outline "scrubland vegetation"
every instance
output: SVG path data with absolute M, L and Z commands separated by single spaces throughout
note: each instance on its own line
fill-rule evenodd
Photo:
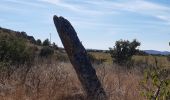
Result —
M 67 55 L 64 50 L 53 43 L 52 46 L 48 38 L 44 41 L 39 40 L 35 40 L 33 37 L 29 36 L 24 32 L 17 32 L 6 29 L 0 28 L 0 100 L 85 100 L 86 96 L 82 87 L 77 77 L 76 73 L 68 59 Z M 154 100 L 170 100 L 170 56 L 159 56 L 149 55 L 144 53 L 136 48 L 141 44 L 135 40 L 131 42 L 121 40 L 116 42 L 116 46 L 110 49 L 110 51 L 104 52 L 89 51 L 88 53 L 94 68 L 95 68 L 98 76 L 108 96 L 109 100 L 147 100 L 145 99 Z M 118 51 L 125 47 L 125 54 L 121 55 L 123 51 Z M 121 47 L 120 43 L 123 43 L 123 47 Z M 129 47 L 134 48 L 129 50 Z

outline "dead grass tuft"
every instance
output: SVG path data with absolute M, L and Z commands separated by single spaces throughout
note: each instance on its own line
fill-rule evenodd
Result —
M 85 95 L 80 83 L 72 66 L 70 63 L 53 61 L 54 60 L 50 61 L 42 59 L 37 61 L 36 62 L 36 63 L 27 70 L 26 70 L 28 66 L 24 65 L 14 70 L 14 72 L 9 76 L 11 77 L 5 78 L 1 77 L 0 92 L 0 100 L 86 100 Z M 95 65 L 95 68 L 97 72 L 97 74 L 103 85 L 105 89 L 110 100 L 143 100 L 143 98 L 140 94 L 140 89 L 139 84 L 138 84 L 141 79 L 141 77 L 137 74 L 135 70 L 128 71 L 124 70 L 123 71 L 116 68 L 121 66 L 114 65 L 102 64 L 100 65 Z

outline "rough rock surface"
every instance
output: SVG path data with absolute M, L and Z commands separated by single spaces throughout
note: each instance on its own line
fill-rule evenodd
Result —
M 94 68 L 93 68 L 89 58 L 88 59 L 87 53 L 85 49 L 81 43 L 78 37 L 76 32 L 73 27 L 68 20 L 62 17 L 60 17 L 54 16 L 53 20 L 61 40 L 67 53 L 72 64 L 82 85 L 87 95 L 88 99 L 89 100 L 106 100 L 106 94 L 96 74 L 96 72 Z

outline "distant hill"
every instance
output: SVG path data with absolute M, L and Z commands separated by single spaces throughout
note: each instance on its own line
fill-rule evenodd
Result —
M 157 51 L 157 50 L 142 50 L 139 52 L 139 55 L 141 55 L 141 52 L 142 54 L 146 53 L 146 56 L 147 54 L 152 54 L 152 55 L 170 55 L 170 52 L 169 51 Z M 108 53 L 109 52 L 109 50 L 99 50 L 99 49 L 87 49 L 88 52 L 105 52 L 105 53 Z M 143 53 L 142 52 L 143 52 Z
M 31 44 L 35 44 L 36 46 L 36 41 L 34 37 L 32 36 L 27 35 L 27 33 L 22 31 L 23 32 L 15 31 L 8 29 L 0 27 L 0 37 L 3 36 L 5 36 L 15 38 L 22 38 L 26 40 L 27 40 L 27 42 Z M 150 50 L 141 50 L 144 52 L 148 54 L 159 55 L 170 55 L 170 52 L 168 51 L 164 51 Z M 88 52 L 105 52 L 105 53 L 109 52 L 109 50 L 105 50 L 91 49 L 87 49 Z M 60 48 L 61 50 L 64 48 Z
M 151 50 L 142 50 L 145 52 L 149 54 L 160 55 L 158 54 L 163 55 L 170 55 L 170 52 L 168 51 L 163 51 Z

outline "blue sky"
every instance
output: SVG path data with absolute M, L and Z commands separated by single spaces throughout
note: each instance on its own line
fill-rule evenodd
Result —
M 43 40 L 49 37 L 49 33 L 53 34 L 52 35 L 52 41 L 57 43 L 60 46 L 62 46 L 61 42 L 59 38 L 53 23 L 53 15 L 63 16 L 71 22 L 77 32 L 80 39 L 86 48 L 103 49 L 107 49 L 114 46 L 115 41 L 122 39 L 130 40 L 136 39 L 141 42 L 140 50 L 141 48 L 142 50 L 151 49 L 165 51 L 170 51 L 170 47 L 167 45 L 170 40 L 170 0 L 0 0 L 0 26 L 6 28 L 12 29 L 18 31 L 24 31 L 33 36 L 37 39 L 39 38 Z

